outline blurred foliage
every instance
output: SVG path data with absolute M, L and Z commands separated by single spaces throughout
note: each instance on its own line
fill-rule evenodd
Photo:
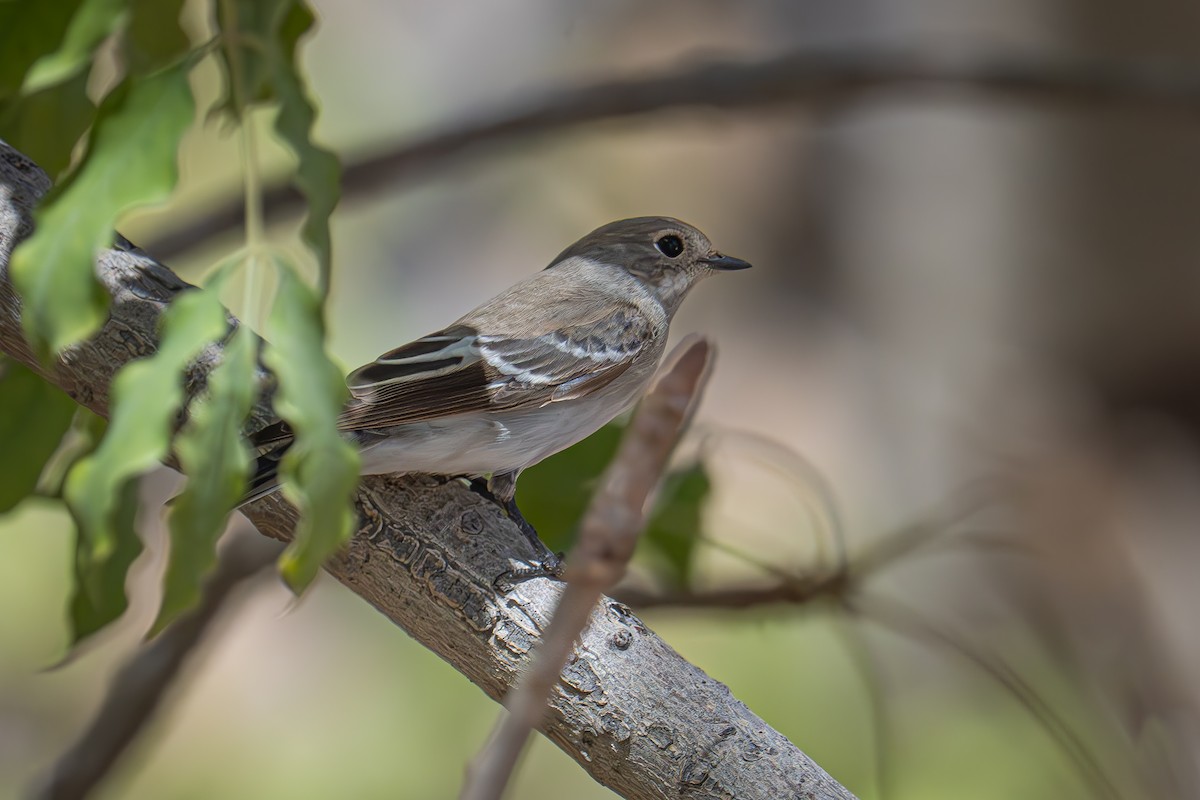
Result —
M 696 463 L 684 469 L 670 473 L 663 482 L 653 512 L 649 517 L 643 539 L 648 547 L 658 556 L 664 565 L 668 584 L 675 588 L 688 587 L 691 582 L 694 553 L 702 530 L 704 504 L 710 492 L 711 484 L 704 464 Z
M 79 70 L 63 80 L 21 96 L 8 103 L 0 104 L 0 137 L 35 161 L 51 176 L 57 176 L 68 166 L 74 145 L 93 122 L 96 109 L 87 92 L 88 74 L 86 70 Z
M 538 532 L 540 538 L 553 550 L 565 550 L 573 540 L 575 531 L 600 475 L 615 454 L 623 428 L 611 423 L 575 445 L 524 470 L 517 483 L 516 499 L 522 513 Z
M 552 550 L 561 551 L 569 548 L 599 478 L 615 454 L 624 430 L 624 425 L 610 424 L 573 446 L 523 471 L 517 485 L 517 501 L 522 513 L 538 532 L 539 536 Z M 694 551 L 700 535 L 703 507 L 711 487 L 703 464 L 693 463 L 670 471 L 661 484 L 639 546 L 651 553 L 650 563 L 658 568 L 665 580 L 673 586 L 685 585 L 690 577 Z
M 0 357 L 0 449 L 9 454 L 20 453 L 20 458 L 9 457 L 0 487 L 0 514 L 9 511 L 35 490 L 44 467 L 55 451 L 72 422 L 76 404 L 62 392 L 22 365 Z
M 35 62 L 55 50 L 61 42 L 80 4 L 80 0 L 60 0 L 56 2 L 18 2 L 10 0 L 0 4 L 0 101 L 9 97 L 21 90 L 26 75 Z
M 98 48 L 127 21 L 126 12 L 129 0 L 85 0 L 70 19 L 66 33 L 57 49 L 41 57 L 29 71 L 22 89 L 23 94 L 54 83 L 58 83 L 78 73 L 88 74 L 92 73 L 92 63 Z M 44 7 L 55 3 L 43 3 Z
M 181 54 L 190 51 L 190 41 L 180 25 L 180 15 L 186 0 L 129 0 L 129 20 L 124 32 L 123 47 L 127 70 L 134 75 L 144 75 L 176 60 Z

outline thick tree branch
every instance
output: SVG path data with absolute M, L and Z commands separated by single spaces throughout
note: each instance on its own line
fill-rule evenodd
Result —
M 804 50 L 758 61 L 713 61 L 694 64 L 663 74 L 551 90 L 538 97 L 415 138 L 372 155 L 348 160 L 343 178 L 343 200 L 360 198 L 391 188 L 478 147 L 517 140 L 589 122 L 684 108 L 731 110 L 793 106 L 824 113 L 881 93 L 908 90 L 961 90 L 995 98 L 1079 108 L 1120 107 L 1138 111 L 1200 112 L 1200 66 L 1156 63 L 1120 63 L 1015 53 L 864 51 L 815 52 Z M 146 246 L 157 255 L 167 259 L 241 225 L 244 215 L 242 201 L 236 197 L 175 231 L 165 233 Z M 264 205 L 268 221 L 281 219 L 303 210 L 303 196 L 282 181 L 265 192 Z
M 605 598 L 579 646 L 581 657 L 569 666 L 553 696 L 543 732 L 599 782 L 630 798 L 718 798 L 848 798 L 853 796 L 786 739 L 737 701 L 726 687 L 680 657 L 621 604 Z M 492 586 L 495 576 L 534 556 L 518 528 L 496 507 L 461 485 L 425 476 L 378 477 L 364 478 L 359 494 L 360 530 L 351 543 L 325 569 L 498 701 L 510 690 L 548 622 L 561 586 L 539 578 L 500 594 Z M 7 280 L 7 261 L 15 242 L 29 231 L 29 209 L 49 185 L 44 174 L 21 155 L 0 143 L 0 349 L 40 371 L 92 410 L 105 413 L 110 380 L 121 364 L 154 351 L 158 317 L 176 293 L 187 286 L 165 268 L 128 252 L 106 251 L 98 258 L 98 274 L 113 296 L 110 320 L 93 339 L 71 349 L 50 368 L 38 364 L 21 337 L 18 302 Z M 244 509 L 260 533 L 288 541 L 296 521 L 294 510 L 278 498 L 266 498 Z M 201 357 L 192 374 L 199 382 L 218 356 L 215 348 Z M 267 418 L 267 408 L 259 407 L 258 420 Z

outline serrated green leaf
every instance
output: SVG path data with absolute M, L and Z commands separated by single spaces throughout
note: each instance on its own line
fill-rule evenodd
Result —
M 130 535 L 117 538 L 112 549 L 104 559 L 96 560 L 83 528 L 76 527 L 75 571 L 76 585 L 69 606 L 69 618 L 71 629 L 70 646 L 74 645 L 103 628 L 122 614 L 128 605 L 124 588 L 128 569 L 142 550 L 140 541 L 134 533 L 138 500 L 138 482 L 128 481 L 117 488 L 118 495 L 114 497 L 111 524 L 116 530 L 129 531 Z
M 28 71 L 39 58 L 55 51 L 63 40 L 68 27 L 80 4 L 80 0 L 10 0 L 0 3 L 0 100 L 16 93 L 22 86 Z
M 294 48 L 299 38 L 310 29 L 314 21 L 312 14 L 302 2 L 292 7 L 281 31 L 283 44 L 275 60 L 274 91 L 281 104 L 275 127 L 277 132 L 297 157 L 298 162 L 293 181 L 308 202 L 308 213 L 301 231 L 302 237 L 317 258 L 320 278 L 318 290 L 323 297 L 328 293 L 330 283 L 332 250 L 329 220 L 340 198 L 341 164 L 332 152 L 315 144 L 312 137 L 317 112 L 306 93 L 294 59 Z
M 552 550 L 567 550 L 594 490 L 599 477 L 614 455 L 623 432 L 622 425 L 610 424 L 573 446 L 523 471 L 518 482 L 516 499 L 522 514 L 537 531 L 540 538 Z
M 712 487 L 703 464 L 697 463 L 685 469 L 672 473 L 664 481 L 641 541 L 660 556 L 673 586 L 686 587 L 690 581 L 695 547 L 699 540 L 703 514 L 703 507 Z
M 125 32 L 124 50 L 129 69 L 136 74 L 143 74 L 165 66 L 190 50 L 190 42 L 180 23 L 180 16 L 185 0 L 127 0 L 130 5 L 130 22 Z
M 222 360 L 209 377 L 206 396 L 192 403 L 188 421 L 176 439 L 175 452 L 188 481 L 183 493 L 172 504 L 170 518 L 170 545 L 161 609 L 149 635 L 155 635 L 199 601 L 203 581 L 216 562 L 216 546 L 232 510 L 243 495 L 253 459 L 241 430 L 259 394 L 255 379 L 257 337 L 243 325 L 237 329 L 224 348 Z
M 89 72 L 97 47 L 115 31 L 125 18 L 127 0 L 85 0 L 71 18 L 70 23 L 59 47 L 52 53 L 39 59 L 28 72 L 21 91 L 28 92 L 62 81 L 80 71 Z
M 31 93 L 14 98 L 0 109 L 0 138 L 33 160 L 52 177 L 57 177 L 69 164 L 75 146 L 92 122 L 97 110 L 87 94 L 88 73 L 84 70 L 80 70 L 58 83 L 46 86 Z
M 344 377 L 325 351 L 323 320 L 319 299 L 286 264 L 279 263 L 280 281 L 275 303 L 267 323 L 267 344 L 262 362 L 274 373 L 279 386 L 273 398 L 274 409 L 293 429 L 296 438 L 281 462 L 283 494 L 302 512 L 293 541 L 280 559 L 281 574 L 296 592 L 309 585 L 326 558 L 338 550 L 352 535 L 355 519 L 351 502 L 357 484 L 360 462 L 357 451 L 337 432 L 336 423 L 347 396 Z
M 331 243 L 329 219 L 340 198 L 340 163 L 332 152 L 315 144 L 312 137 L 317 112 L 305 89 L 297 61 L 297 47 L 300 39 L 312 28 L 315 18 L 306 4 L 297 0 L 238 0 L 220 5 L 217 21 L 225 36 L 221 53 L 231 82 L 237 83 L 223 107 L 240 117 L 250 104 L 277 101 L 280 106 L 275 125 L 276 133 L 298 159 L 293 181 L 308 202 L 308 213 L 300 234 L 317 258 L 320 277 L 318 291 L 323 297 L 328 291 L 331 268 Z
M 0 513 L 7 512 L 35 490 L 43 468 L 55 451 L 70 425 L 76 406 L 68 396 L 22 365 L 5 359 L 0 365 L 0 453 L 6 453 L 0 473 Z
M 63 494 L 78 528 L 76 596 L 72 602 L 73 644 L 116 618 L 126 608 L 122 577 L 141 547 L 132 524 L 134 510 L 124 504 L 136 504 L 136 479 L 159 463 L 168 453 L 173 427 L 184 398 L 183 379 L 185 368 L 205 346 L 225 334 L 227 324 L 224 310 L 213 292 L 194 290 L 180 293 L 164 314 L 160 348 L 154 355 L 128 363 L 117 374 L 112 384 L 110 424 L 96 452 L 78 461 L 68 472 Z
M 143 79 L 128 78 L 106 98 L 98 113 L 85 159 L 70 181 L 35 212 L 36 231 L 14 251 L 10 265 L 12 279 L 23 299 L 23 323 L 29 339 L 44 353 L 48 348 L 57 351 L 91 334 L 104 321 L 108 298 L 92 271 L 96 252 L 109 244 L 117 218 L 129 209 L 166 199 L 177 180 L 177 151 L 179 140 L 193 119 L 193 102 L 187 78 L 188 65 L 181 64 Z

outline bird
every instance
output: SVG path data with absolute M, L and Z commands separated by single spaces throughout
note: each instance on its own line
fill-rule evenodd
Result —
M 351 372 L 346 380 L 351 395 L 338 420 L 338 427 L 361 451 L 361 474 L 430 473 L 487 481 L 481 488 L 504 508 L 537 547 L 537 534 L 521 517 L 515 503 L 516 482 L 521 471 L 589 436 L 634 405 L 650 384 L 665 352 L 671 322 L 683 299 L 698 282 L 714 273 L 750 268 L 749 262 L 720 253 L 699 229 L 672 217 L 649 216 L 620 220 L 599 227 L 562 251 L 545 269 L 483 303 L 443 329 L 393 349 Z M 282 420 L 259 431 L 250 440 L 261 452 L 241 506 L 279 489 L 279 462 L 292 440 L 292 429 Z

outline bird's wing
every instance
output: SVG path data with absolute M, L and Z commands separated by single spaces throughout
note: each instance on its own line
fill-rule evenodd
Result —
M 587 322 L 524 335 L 484 334 L 467 325 L 457 325 L 402 346 L 350 374 L 347 380 L 353 397 L 338 423 L 342 430 L 362 430 L 436 419 L 464 413 L 538 407 L 555 402 L 580 398 L 601 389 L 621 375 L 650 344 L 655 330 L 650 320 L 633 305 L 622 304 Z

